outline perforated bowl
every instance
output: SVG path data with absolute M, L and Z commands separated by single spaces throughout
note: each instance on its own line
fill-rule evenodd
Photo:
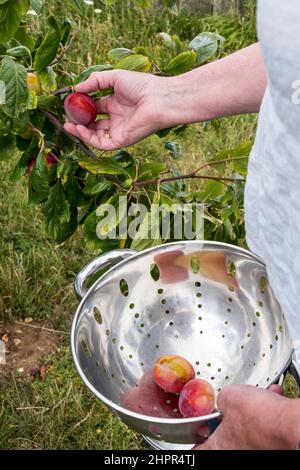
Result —
M 199 441 L 199 429 L 208 424 L 210 428 L 222 417 L 219 411 L 204 417 L 183 419 L 161 418 L 134 412 L 124 406 L 124 399 L 153 367 L 157 358 L 162 355 L 179 354 L 193 363 L 197 377 L 207 379 L 214 387 L 217 394 L 225 385 L 233 383 L 248 384 L 266 388 L 276 381 L 291 361 L 292 346 L 283 314 L 268 283 L 265 267 L 261 260 L 248 251 L 226 244 L 203 241 L 185 241 L 159 246 L 137 253 L 130 250 L 116 250 L 95 259 L 80 272 L 76 280 L 76 291 L 82 299 L 74 318 L 71 335 L 71 349 L 76 368 L 87 387 L 131 428 L 151 438 L 174 443 L 188 444 Z M 91 276 L 107 267 L 111 267 L 87 290 L 84 285 Z

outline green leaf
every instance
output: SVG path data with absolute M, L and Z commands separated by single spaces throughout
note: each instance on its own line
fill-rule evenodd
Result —
M 51 95 L 42 95 L 37 97 L 37 104 L 38 108 L 48 110 L 57 103 L 58 103 L 59 98 L 55 96 Z
M 8 134 L 12 126 L 12 122 L 11 118 L 6 115 L 2 110 L 0 106 L 0 136 Z
M 196 53 L 193 51 L 184 51 L 186 52 L 182 52 L 178 55 L 169 61 L 164 71 L 169 74 L 172 75 L 178 75 L 186 72 L 190 70 L 194 67 L 196 59 Z
M 21 26 L 16 32 L 14 35 L 14 37 L 18 42 L 24 46 L 26 46 L 31 52 L 33 51 L 35 46 L 35 42 L 31 35 L 27 32 L 25 27 L 26 26 L 22 25 Z
M 25 46 L 21 45 L 8 49 L 6 52 L 6 54 L 13 57 L 20 58 L 28 56 L 32 55 L 31 54 L 30 50 Z
M 152 65 L 148 57 L 139 54 L 135 54 L 126 57 L 116 63 L 114 66 L 115 69 L 123 69 L 127 70 L 143 72 L 147 72 L 151 69 Z
M 28 110 L 32 110 L 37 108 L 37 96 L 34 90 L 29 90 L 28 98 L 26 104 L 26 109 Z
M 15 136 L 13 135 L 9 135 L 5 136 L 0 136 L 0 161 L 8 160 L 13 157 L 16 147 Z
M 8 2 L 9 1 L 11 0 L 0 0 L 0 5 L 2 5 Z
M 171 141 L 166 141 L 165 144 L 165 148 L 170 151 L 170 154 L 173 159 L 176 160 L 180 157 L 181 153 L 181 148 L 179 144 L 175 142 Z
M 114 240 L 110 239 L 102 240 L 97 237 L 96 229 L 99 219 L 96 214 L 96 209 L 86 218 L 83 226 L 83 230 L 85 238 L 92 246 L 95 249 L 100 249 L 103 251 L 112 250 L 119 247 L 119 243 L 118 240 Z
M 139 172 L 138 179 L 139 181 L 144 179 L 146 178 L 150 178 L 152 179 L 158 177 L 159 175 L 167 170 L 166 164 L 162 162 L 151 162 L 149 163 L 142 163 L 139 168 Z
M 116 48 L 111 50 L 110 50 L 107 55 L 107 57 L 111 60 L 116 60 L 118 61 L 128 56 L 136 54 L 135 53 L 133 50 L 125 48 Z
M 54 60 L 56 56 L 58 51 L 61 38 L 59 28 L 56 21 L 54 17 L 50 17 L 49 22 L 50 28 L 47 33 L 43 41 L 39 47 L 36 53 L 34 61 L 34 69 L 39 73 L 45 70 L 48 65 Z
M 203 191 L 201 191 L 201 199 L 202 203 L 203 203 L 208 200 L 215 200 L 216 198 L 224 193 L 226 189 L 225 185 L 217 181 L 211 181 L 207 182 Z
M 5 56 L 2 61 L 2 64 L 0 70 L 0 81 L 3 81 L 5 86 L 5 93 L 6 103 L 2 106 L 2 110 L 10 117 L 15 118 L 24 111 L 26 106 L 26 101 L 28 97 L 27 78 L 27 72 L 25 67 L 19 63 L 15 62 L 12 58 Z
M 162 43 L 166 48 L 172 50 L 173 52 L 176 48 L 176 44 L 173 40 L 171 36 L 167 33 L 163 32 L 159 32 L 161 33 L 158 33 L 157 37 L 160 43 Z
M 29 6 L 29 0 L 12 0 L 0 5 L 0 44 L 8 41 L 11 39 L 18 28 L 21 20 L 23 16 L 27 13 Z
M 97 174 L 112 174 L 119 175 L 123 174 L 128 175 L 128 172 L 120 165 L 113 160 L 108 158 L 103 158 L 96 160 L 86 158 L 86 159 L 79 159 L 79 165 L 83 168 L 92 173 Z
M 30 0 L 30 6 L 38 15 L 41 12 L 44 5 L 44 1 L 42 0 Z
M 50 189 L 49 194 L 47 200 L 43 206 L 43 212 L 46 216 L 48 220 L 53 217 L 56 217 L 61 223 L 68 222 L 70 214 L 69 211 L 69 205 L 67 201 L 60 181 L 57 181 L 54 186 Z
M 81 187 L 76 177 L 74 176 L 70 176 L 64 185 L 64 189 L 66 197 L 71 207 L 79 207 L 83 205 L 86 201 Z
M 203 32 L 197 36 L 190 42 L 189 47 L 194 50 L 197 54 L 197 65 L 206 62 L 213 57 L 214 57 L 218 49 L 219 44 L 223 44 L 225 39 L 218 34 L 209 32 Z
M 56 90 L 57 89 L 56 74 L 51 66 L 48 66 L 45 71 L 41 72 L 39 75 L 39 77 L 42 89 L 45 93 L 50 93 Z
M 90 183 L 85 186 L 83 190 L 84 194 L 91 196 L 102 193 L 102 192 L 110 190 L 113 186 L 111 182 L 107 180 L 102 180 L 104 181 L 95 181 Z
M 41 151 L 37 157 L 30 179 L 32 187 L 37 197 L 40 201 L 46 198 L 49 192 L 48 176 L 48 172 L 47 167 L 45 155 Z
M 168 8 L 170 12 L 177 16 L 179 12 L 176 0 L 163 0 L 164 5 Z
M 64 18 L 64 20 L 62 24 L 60 29 L 61 37 L 61 42 L 64 46 L 66 44 L 70 36 L 70 34 L 72 30 L 72 23 L 70 19 L 68 18 Z
M 26 111 L 16 119 L 13 120 L 13 133 L 16 134 L 21 135 L 25 133 L 27 131 L 30 124 L 30 118 L 28 112 Z
M 86 80 L 93 72 L 99 72 L 107 70 L 112 70 L 113 68 L 111 64 L 101 64 L 97 65 L 94 65 L 82 71 L 79 76 L 78 75 L 74 81 L 75 84 L 77 84 L 81 82 Z
M 151 0 L 135 0 L 136 5 L 142 8 L 150 8 L 151 4 Z
M 10 177 L 10 181 L 15 182 L 25 175 L 27 171 L 27 166 L 29 163 L 37 153 L 39 149 L 38 150 L 37 141 L 35 137 L 30 143 L 26 150 L 25 151 L 22 155 L 19 161 L 15 167 Z

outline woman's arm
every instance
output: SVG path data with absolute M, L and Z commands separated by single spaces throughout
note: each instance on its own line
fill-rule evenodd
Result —
M 258 112 L 267 83 L 266 73 L 259 43 L 231 55 L 176 77 L 160 77 L 149 74 L 117 70 L 94 73 L 84 82 L 75 86 L 75 92 L 88 93 L 109 88 L 114 88 L 114 94 L 100 99 L 97 103 L 98 114 L 109 114 L 109 119 L 105 118 L 89 128 L 66 122 L 65 127 L 67 131 L 82 139 L 87 143 L 99 149 L 108 150 L 128 146 L 161 129 L 183 124 L 198 122 L 231 115 L 246 113 Z

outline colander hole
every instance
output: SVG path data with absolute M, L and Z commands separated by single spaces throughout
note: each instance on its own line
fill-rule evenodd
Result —
M 153 280 L 156 282 L 159 280 L 160 276 L 160 272 L 158 267 L 156 263 L 152 263 L 150 267 L 150 274 Z
M 218 372 L 221 372 L 221 368 L 218 368 Z
M 169 314 L 170 312 L 171 311 L 167 310 L 166 309 L 165 314 Z
M 173 322 L 169 322 L 169 326 L 173 326 L 174 323 Z
M 176 409 L 175 407 L 172 411 L 172 412 L 177 413 L 178 411 L 177 407 Z
M 116 343 L 116 338 L 112 338 L 112 343 L 116 344 L 114 343 Z
M 259 387 L 259 384 L 256 384 L 256 387 Z
M 125 379 L 122 379 L 122 383 L 125 384 L 126 383 Z
M 255 327 L 256 326 L 256 322 L 254 322 L 251 324 Z
M 147 337 L 149 337 L 150 339 L 151 335 L 150 332 L 149 334 L 148 332 Z
M 266 380 L 268 382 L 270 380 L 269 376 Z
M 203 330 L 200 330 L 200 334 L 203 334 Z
M 94 317 L 97 323 L 102 324 L 102 316 L 100 310 L 95 306 L 94 305 L 93 311 Z
M 211 367 L 211 363 L 207 363 L 207 367 Z
M 264 353 L 263 352 L 262 357 L 265 357 L 267 355 Z
M 199 370 L 196 375 L 198 375 L 199 377 L 200 373 Z
M 195 281 L 195 286 L 198 287 L 202 286 L 201 285 L 201 283 L 197 281 L 196 283 Z
M 139 364 L 142 366 L 144 366 L 144 363 L 142 362 Z
M 202 308 L 202 304 L 198 304 L 197 308 L 198 306 L 198 308 Z
M 263 307 L 263 303 L 264 302 L 260 301 L 258 303 L 260 307 Z
M 222 338 L 225 338 L 225 334 L 222 334 Z
M 220 392 L 221 390 L 221 388 L 218 388 L 217 391 Z
M 197 318 L 199 319 L 197 320 L 200 320 L 201 322 L 202 318 L 201 316 Z
M 266 291 L 267 287 L 267 283 L 266 278 L 265 276 L 261 276 L 259 280 L 259 285 L 260 291 L 263 295 Z
M 212 380 L 216 379 L 212 376 L 211 379 Z
M 274 348 L 273 347 L 272 343 L 271 345 L 270 343 L 270 349 Z
M 139 313 L 136 313 L 135 316 L 135 318 L 139 318 L 140 314 L 139 316 Z
M 260 315 L 260 312 L 257 311 L 256 314 L 257 317 L 260 317 L 261 313 Z
M 83 339 L 81 342 L 82 349 L 85 355 L 87 355 L 87 356 L 91 357 L 91 353 L 87 345 Z
M 198 257 L 194 255 L 194 256 L 191 257 L 191 263 L 190 261 L 192 272 L 196 274 L 199 272 L 200 268 L 200 263 Z
M 232 297 L 229 297 L 228 300 L 230 302 L 234 301 L 233 300 Z
M 256 365 L 255 361 L 253 364 L 253 367 L 257 366 Z
M 167 399 L 169 400 L 166 400 L 166 404 L 171 404 L 171 400 Z
M 113 379 L 115 377 L 113 373 L 112 372 L 111 376 Z
M 224 324 L 227 325 L 229 324 L 228 320 L 225 320 Z
M 241 350 L 244 349 L 244 345 L 241 345 Z
M 129 359 L 132 359 L 133 357 L 133 355 L 131 354 L 129 354 Z
M 120 282 L 120 291 L 123 296 L 127 297 L 129 292 L 129 288 L 127 283 L 125 279 L 121 279 Z
M 249 332 L 247 335 L 248 338 L 252 336 L 251 335 Z
M 155 347 L 156 347 L 157 350 L 159 347 L 158 343 Z
M 225 375 L 225 380 L 228 380 L 229 378 L 228 374 L 226 377 Z
M 99 368 L 100 366 L 99 362 L 97 360 L 96 362 L 96 367 Z
M 202 295 L 201 293 L 197 293 L 196 296 L 197 297 L 199 298 L 203 296 Z
M 227 263 L 227 271 L 228 275 L 230 278 L 234 278 L 236 273 L 236 269 L 235 265 L 233 261 L 229 260 Z
M 134 309 L 135 306 L 134 303 L 131 303 L 129 306 L 130 309 Z
M 109 336 L 110 332 L 110 330 L 108 329 L 106 329 L 106 335 Z
M 228 289 L 232 292 L 234 292 L 234 287 L 232 286 L 228 286 Z
M 198 361 L 196 361 L 195 364 L 198 365 L 201 363 Z
M 230 313 L 231 311 L 230 307 L 229 309 L 228 307 L 227 312 Z
M 163 289 L 161 288 L 160 289 L 159 288 L 157 292 L 159 293 L 157 294 L 162 294 L 163 293 Z
M 279 338 L 277 334 L 275 337 L 276 342 L 277 341 L 278 341 Z
M 120 346 L 120 350 L 123 351 L 124 350 L 124 346 Z
M 144 327 L 144 323 L 141 323 L 140 326 L 142 329 Z
M 279 332 L 282 333 L 283 332 L 283 328 L 282 325 L 279 325 Z
M 162 304 L 166 304 L 167 300 L 166 299 L 162 299 L 161 302 Z

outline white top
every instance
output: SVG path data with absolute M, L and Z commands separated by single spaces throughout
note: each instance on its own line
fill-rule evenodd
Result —
M 269 77 L 269 85 L 261 109 L 255 144 L 250 158 L 245 197 L 245 211 L 247 240 L 249 248 L 266 262 L 269 281 L 284 313 L 294 345 L 298 366 L 300 362 L 300 80 L 300 0 L 258 0 L 258 32 Z

